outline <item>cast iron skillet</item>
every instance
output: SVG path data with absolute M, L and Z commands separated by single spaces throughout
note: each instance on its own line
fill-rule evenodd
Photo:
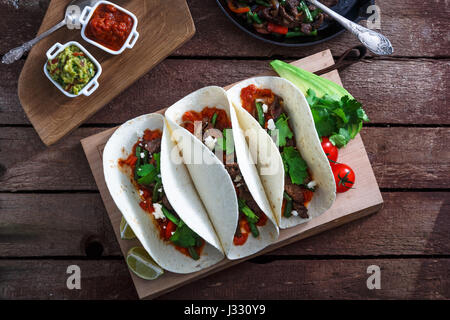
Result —
M 345 29 L 333 20 L 326 20 L 318 30 L 318 35 L 316 36 L 299 37 L 286 39 L 269 34 L 270 35 L 261 34 L 255 31 L 252 26 L 247 24 L 244 20 L 240 18 L 228 8 L 227 0 L 216 0 L 219 6 L 229 19 L 242 30 L 253 37 L 268 43 L 282 46 L 293 47 L 300 47 L 313 45 L 321 43 L 331 39 L 342 33 Z M 352 21 L 357 22 L 366 19 L 371 15 L 367 13 L 367 7 L 374 4 L 374 0 L 339 0 L 338 4 L 330 8 Z

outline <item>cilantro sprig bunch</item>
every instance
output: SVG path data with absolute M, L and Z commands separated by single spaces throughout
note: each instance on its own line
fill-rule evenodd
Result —
M 331 142 L 339 148 L 344 146 L 359 133 L 364 122 L 368 122 L 369 119 L 362 107 L 362 104 L 356 100 L 347 96 L 343 96 L 340 100 L 332 97 L 326 94 L 321 98 L 317 97 L 314 90 L 308 88 L 306 97 L 311 110 L 319 137 L 327 136 Z

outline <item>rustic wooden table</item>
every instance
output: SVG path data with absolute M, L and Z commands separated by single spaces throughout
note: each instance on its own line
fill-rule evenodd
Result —
M 449 99 L 450 57 L 448 38 L 450 7 L 446 1 L 425 2 L 410 0 L 376 1 L 381 8 L 382 32 L 390 38 L 395 48 L 395 56 L 380 58 L 371 57 L 340 72 L 345 87 L 364 104 L 371 121 L 361 132 L 385 202 L 385 208 L 376 214 L 300 242 L 193 283 L 163 296 L 159 299 L 211 299 L 215 298 L 282 299 L 450 298 L 450 172 L 448 144 L 450 140 L 450 109 L 447 104 Z M 17 82 L 24 60 L 0 69 L 0 299 L 136 299 L 136 294 L 79 140 L 137 116 L 168 106 L 191 91 L 206 85 L 225 85 L 269 69 L 268 62 L 275 57 L 291 61 L 330 47 L 335 57 L 358 42 L 347 33 L 324 44 L 306 48 L 292 49 L 267 45 L 247 36 L 229 22 L 213 0 L 188 0 L 197 30 L 195 37 L 67 137 L 50 147 L 45 147 L 25 116 L 17 96 Z M 49 0 L 0 1 L 1 22 L 0 49 L 1 54 L 32 37 L 39 28 Z M 80 265 L 82 272 L 82 290 L 68 290 L 66 268 L 72 264 Z M 367 290 L 367 268 L 370 264 L 381 267 L 381 290 Z

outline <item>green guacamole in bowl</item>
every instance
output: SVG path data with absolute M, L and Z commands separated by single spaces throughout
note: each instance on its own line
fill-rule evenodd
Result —
M 97 72 L 96 67 L 90 59 L 85 54 L 81 49 L 74 45 L 70 45 L 61 52 L 53 59 L 47 61 L 47 70 L 53 80 L 60 84 L 63 89 L 71 94 L 78 95 L 83 88 L 91 81 Z

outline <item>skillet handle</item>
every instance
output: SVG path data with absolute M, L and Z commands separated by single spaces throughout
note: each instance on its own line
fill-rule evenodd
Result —
M 367 53 L 367 49 L 366 47 L 361 45 L 357 45 L 357 46 L 352 47 L 345 51 L 338 59 L 335 63 L 334 65 L 325 68 L 314 72 L 314 74 L 319 75 L 321 75 L 329 72 L 336 69 L 340 69 L 341 70 L 355 63 L 359 62 L 365 57 Z M 350 59 L 346 60 L 344 60 L 345 58 L 351 54 L 354 50 L 358 51 L 358 55 L 356 57 L 352 54 Z

